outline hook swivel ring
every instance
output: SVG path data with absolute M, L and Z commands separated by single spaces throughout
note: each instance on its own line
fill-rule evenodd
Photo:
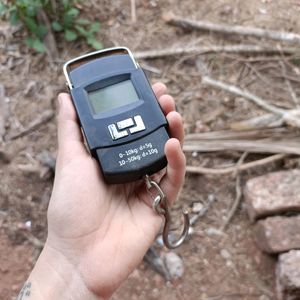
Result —
M 180 235 L 178 240 L 174 242 L 169 240 L 169 235 L 171 220 L 171 216 L 169 211 L 168 202 L 166 196 L 160 187 L 155 181 L 151 180 L 147 174 L 145 178 L 146 183 L 146 187 L 148 192 L 150 196 L 153 200 L 153 209 L 159 214 L 165 216 L 165 222 L 163 232 L 163 240 L 164 244 L 167 248 L 172 249 L 179 247 L 184 241 L 188 234 L 190 223 L 188 212 L 187 210 L 183 210 L 184 222 L 184 226 L 181 234 Z M 152 194 L 151 190 L 152 188 L 156 190 L 156 195 Z

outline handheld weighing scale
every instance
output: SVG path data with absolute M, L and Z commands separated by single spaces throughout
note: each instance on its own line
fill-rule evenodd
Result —
M 94 52 L 68 61 L 64 66 L 64 72 L 76 111 L 91 154 L 99 163 L 106 183 L 122 183 L 134 181 L 157 172 L 166 166 L 167 162 L 164 152 L 164 147 L 169 137 L 167 130 L 167 121 L 160 107 L 153 91 L 145 74 L 133 57 L 129 49 L 124 47 L 117 47 Z

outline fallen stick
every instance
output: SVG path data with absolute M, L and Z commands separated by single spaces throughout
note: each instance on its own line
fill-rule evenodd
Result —
M 55 61 L 59 58 L 59 54 L 56 41 L 54 36 L 51 24 L 47 15 L 43 9 L 39 9 L 38 14 L 37 12 L 37 17 L 42 24 L 44 24 L 47 30 L 47 32 L 43 39 L 46 46 L 46 52 L 51 62 Z
M 52 119 L 54 115 L 54 112 L 51 110 L 46 110 L 36 119 L 30 123 L 28 127 L 24 129 L 20 132 L 12 135 L 6 138 L 5 140 L 14 140 L 22 137 L 29 134 L 30 133 L 35 130 L 39 127 L 45 123 L 46 123 Z
M 277 128 L 283 126 L 285 122 L 281 116 L 273 114 L 274 113 L 265 113 L 265 114 L 253 117 L 249 119 L 239 121 L 231 123 L 229 125 L 231 129 L 238 131 L 251 130 L 256 129 L 273 128 Z
M 236 166 L 215 169 L 213 168 L 208 168 L 197 166 L 187 166 L 186 169 L 187 172 L 190 173 L 206 175 L 225 175 L 233 173 L 236 169 Z M 239 172 L 245 171 L 254 168 L 261 166 L 265 166 L 266 165 L 285 158 L 289 156 L 286 154 L 276 154 L 266 158 L 260 159 L 252 162 L 241 164 L 238 168 Z
M 226 34 L 234 34 L 246 36 L 252 36 L 261 38 L 265 38 L 285 42 L 292 42 L 300 44 L 300 35 L 295 33 L 282 31 L 278 31 L 259 28 L 255 27 L 245 26 L 234 26 L 223 24 L 218 24 L 206 21 L 193 20 L 177 16 L 172 13 L 168 13 L 163 16 L 163 18 L 167 23 L 185 28 L 189 28 L 199 30 L 203 30 L 221 33 Z
M 6 121 L 8 117 L 8 111 L 9 113 L 8 104 L 7 99 L 8 101 L 8 99 L 5 94 L 5 89 L 3 85 L 1 83 L 0 85 L 0 144 L 3 140 L 6 132 Z
M 293 101 L 295 105 L 295 106 L 299 108 L 299 101 L 295 92 L 290 82 L 287 77 L 287 72 L 286 67 L 283 61 L 279 61 L 279 64 L 282 70 L 283 77 L 285 81 L 287 87 L 291 96 L 291 98 Z
M 300 155 L 300 142 L 299 137 L 298 139 L 288 140 L 283 139 L 279 141 L 275 140 L 269 140 L 265 139 L 259 140 L 222 140 L 200 141 L 186 142 L 183 147 L 184 152 L 211 152 L 228 150 L 231 151 L 240 151 L 244 152 L 247 151 L 250 153 L 272 153 L 277 154 L 279 153 Z
M 236 196 L 233 204 L 224 222 L 220 228 L 221 231 L 224 231 L 231 221 L 237 210 L 241 201 L 242 195 L 241 184 L 240 171 L 240 167 L 243 162 L 247 156 L 249 154 L 246 152 L 244 152 L 238 161 L 235 167 L 234 174 L 235 179 L 236 177 Z
M 206 140 L 226 140 L 239 139 L 244 140 L 268 138 L 285 138 L 289 137 L 293 138 L 295 137 L 299 137 L 299 133 L 283 127 L 279 127 L 275 128 L 270 128 L 256 129 L 236 131 L 234 130 L 226 130 L 212 131 L 200 133 L 194 133 L 186 135 L 185 140 L 186 142 L 191 141 L 195 141 L 195 140 L 199 141 Z
M 180 47 L 179 45 L 168 48 L 156 50 L 142 51 L 136 52 L 133 56 L 137 59 L 150 59 L 166 57 L 180 55 L 197 55 L 209 53 L 245 53 L 247 54 L 252 53 L 279 54 L 279 50 L 275 48 L 277 47 L 271 46 L 256 45 L 250 44 L 237 44 L 233 45 L 221 45 L 199 46 L 190 46 Z M 294 54 L 299 52 L 299 49 L 294 47 L 282 47 L 280 50 L 282 53 L 289 54 Z
M 135 0 L 131 0 L 131 19 L 132 23 L 136 23 L 137 19 L 136 14 L 136 4 Z
M 207 76 L 202 76 L 202 83 L 210 86 L 216 88 L 223 90 L 242 97 L 247 100 L 249 100 L 264 109 L 282 117 L 284 121 L 293 126 L 300 128 L 300 118 L 295 115 L 300 114 L 300 110 L 287 110 L 279 108 L 269 103 L 265 100 L 261 98 L 254 94 L 253 94 L 246 90 L 243 90 L 233 85 L 228 84 L 214 79 Z

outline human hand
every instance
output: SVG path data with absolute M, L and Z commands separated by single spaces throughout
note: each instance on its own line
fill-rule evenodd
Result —
M 158 233 L 163 218 L 153 211 L 151 200 L 148 195 L 144 181 L 118 185 L 107 185 L 104 181 L 97 162 L 91 157 L 84 146 L 81 132 L 78 124 L 74 107 L 68 94 L 59 94 L 59 100 L 60 106 L 58 120 L 58 155 L 54 185 L 48 211 L 48 237 L 43 251 L 37 264 L 34 278 L 41 276 L 40 270 L 45 262 L 48 269 L 54 271 L 55 282 L 62 287 L 70 299 L 107 299 L 138 265 Z M 172 137 L 165 145 L 165 152 L 168 163 L 166 170 L 156 178 L 170 203 L 174 202 L 177 197 L 183 183 L 185 171 L 185 158 L 180 145 L 183 141 L 183 128 L 181 116 L 175 111 L 175 103 L 171 96 L 165 94 L 166 88 L 161 82 L 152 86 L 155 93 L 169 124 L 169 132 Z M 59 283 L 59 278 L 64 279 L 67 283 Z M 49 286 L 45 277 L 44 286 Z M 54 291 L 48 291 L 54 298 Z

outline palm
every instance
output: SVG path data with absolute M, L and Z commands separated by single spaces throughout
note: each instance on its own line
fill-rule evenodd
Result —
M 89 270 L 87 274 L 83 273 L 83 277 L 92 278 L 101 282 L 101 286 L 92 284 L 94 288 L 103 290 L 103 285 L 118 285 L 139 262 L 151 244 L 161 224 L 161 219 L 145 202 L 148 196 L 143 182 L 121 185 L 106 185 L 103 181 L 96 161 L 86 156 L 78 156 L 57 173 L 52 199 L 48 210 L 49 228 L 49 242 L 51 246 L 62 252 L 72 251 L 75 255 L 74 260 L 81 256 L 81 263 Z M 63 199 L 57 197 L 62 189 L 69 191 Z M 117 282 L 115 274 L 119 274 Z

